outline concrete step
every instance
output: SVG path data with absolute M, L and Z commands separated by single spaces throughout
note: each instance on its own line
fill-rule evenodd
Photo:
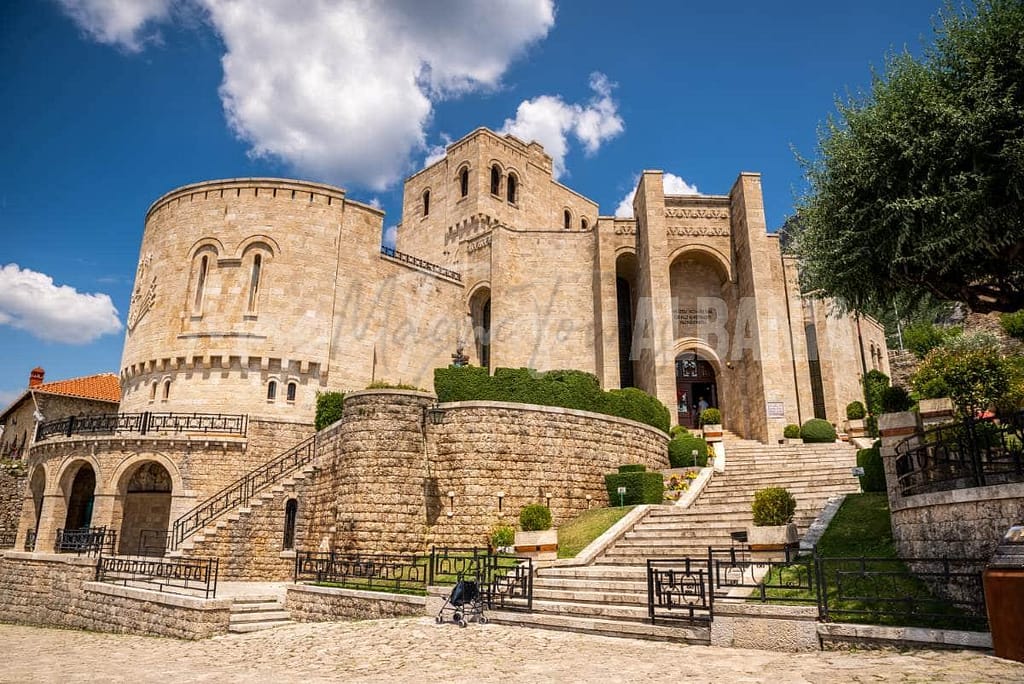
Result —
M 631 621 L 576 617 L 572 616 L 492 610 L 487 612 L 486 616 L 489 621 L 499 624 L 584 633 L 623 638 L 644 639 L 698 645 L 710 645 L 710 626 L 690 626 L 681 623 L 677 626 L 652 625 L 642 621 Z
M 642 605 L 646 608 L 647 596 L 647 587 L 638 588 L 634 591 L 608 591 L 591 588 L 591 585 L 585 585 L 587 589 L 555 589 L 544 586 L 534 585 L 533 601 L 582 603 L 591 604 L 614 605 Z
M 558 601 L 542 600 L 535 597 L 532 603 L 532 610 L 534 614 L 543 614 L 587 618 L 618 620 L 631 620 L 641 622 L 648 618 L 648 607 L 646 601 L 629 604 L 581 603 L 570 601 Z
M 559 592 L 564 591 L 587 591 L 613 593 L 634 593 L 639 592 L 646 595 L 647 587 L 645 580 L 631 581 L 622 581 L 576 578 L 572 579 L 568 578 L 561 579 L 557 578 L 537 578 L 534 582 L 534 592 L 543 591 Z
M 646 568 L 641 564 L 636 564 L 635 567 L 610 570 L 597 568 L 593 565 L 583 566 L 567 566 L 546 568 L 539 570 L 535 578 L 535 582 L 545 581 L 549 579 L 557 579 L 611 581 L 639 581 L 646 582 Z
M 248 624 L 264 622 L 291 621 L 291 614 L 286 610 L 263 610 L 259 611 L 240 613 L 232 612 L 229 617 L 229 624 L 233 625 L 244 624 Z
M 271 621 L 238 624 L 229 624 L 228 631 L 232 633 L 248 633 L 265 630 L 288 625 L 294 624 L 290 619 L 285 620 Z

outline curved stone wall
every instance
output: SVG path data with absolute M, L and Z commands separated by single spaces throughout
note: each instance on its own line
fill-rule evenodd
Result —
M 653 470 L 668 467 L 666 434 L 634 421 L 569 409 L 496 402 L 466 402 L 442 404 L 443 421 L 436 426 L 424 411 L 435 399 L 425 392 L 369 391 L 347 395 L 343 420 L 323 436 L 325 478 L 318 496 L 330 502 L 320 503 L 314 529 L 329 531 L 336 550 L 405 552 L 423 550 L 432 545 L 484 545 L 494 524 L 517 524 L 519 510 L 529 503 L 550 503 L 556 527 L 588 508 L 608 505 L 603 476 L 625 463 L 643 463 Z M 314 531 L 313 547 L 321 541 Z

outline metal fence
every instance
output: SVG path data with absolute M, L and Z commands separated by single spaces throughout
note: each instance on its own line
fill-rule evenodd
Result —
M 979 419 L 969 418 L 960 422 L 936 427 L 902 441 L 896 445 L 896 469 L 898 486 L 903 496 L 964 488 L 1024 481 L 1024 413 L 1015 413 L 997 418 Z
M 461 275 L 454 271 L 413 256 L 398 251 L 392 248 L 381 246 L 381 254 L 416 267 L 445 277 L 457 281 L 461 281 Z
M 40 424 L 36 433 L 37 442 L 56 436 L 93 435 L 107 435 L 129 433 L 144 435 L 151 432 L 166 433 L 189 433 L 235 435 L 244 436 L 247 431 L 248 416 L 236 414 L 170 413 L 145 412 L 141 413 L 125 413 L 73 416 Z
M 9 531 L 0 531 L 0 549 L 13 549 L 15 545 L 17 533 L 14 529 Z
M 215 598 L 219 572 L 219 561 L 214 558 L 198 558 L 149 560 L 120 557 L 101 557 L 97 561 L 96 581 L 161 591 L 161 592 Z
M 755 557 L 747 545 L 727 548 L 709 548 L 709 557 L 712 561 L 714 590 L 718 596 L 738 595 L 765 603 L 810 604 L 816 605 L 820 598 L 818 594 L 819 584 L 813 556 L 798 556 L 798 549 L 792 545 L 785 548 L 783 560 L 769 560 Z
M 79 555 L 96 555 L 104 553 L 112 554 L 116 546 L 117 532 L 105 527 L 88 527 L 90 528 L 66 529 L 61 528 L 57 530 L 54 551 L 58 553 L 75 553 Z
M 652 624 L 667 620 L 691 623 L 708 623 L 713 619 L 714 587 L 710 552 L 707 558 L 647 559 L 648 616 Z
M 427 584 L 428 568 L 424 557 L 420 555 L 382 554 L 353 554 L 330 552 L 300 552 L 296 553 L 294 577 L 295 582 L 310 581 L 320 584 L 336 584 L 350 588 L 360 588 L 398 592 L 424 592 Z
M 33 552 L 35 548 L 37 536 L 37 530 L 34 529 L 27 531 L 24 546 L 24 551 L 29 552 Z

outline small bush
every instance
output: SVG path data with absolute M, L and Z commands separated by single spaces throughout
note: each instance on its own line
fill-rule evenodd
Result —
M 755 492 L 752 507 L 753 521 L 755 526 L 775 526 L 784 525 L 792 522 L 796 507 L 796 501 L 792 494 L 782 487 L 770 487 Z
M 867 372 L 863 380 L 867 404 L 866 409 L 867 414 L 878 416 L 882 411 L 882 396 L 885 390 L 890 384 L 888 376 L 876 369 Z
M 508 525 L 498 525 L 493 528 L 491 533 L 490 540 L 492 547 L 496 548 L 503 547 L 509 547 L 513 545 L 515 532 L 514 528 Z
M 708 408 L 703 411 L 700 417 L 701 425 L 720 425 L 722 419 L 720 410 L 716 408 Z
M 1003 329 L 1009 336 L 1019 340 L 1024 340 L 1024 310 L 1013 313 L 1008 313 L 1000 315 L 1000 323 Z
M 800 438 L 801 432 L 800 426 L 795 424 L 787 424 L 784 429 L 784 437 L 788 439 L 795 439 Z
M 642 464 L 626 464 L 618 467 L 618 473 L 641 472 L 646 472 L 646 466 Z
M 846 407 L 846 416 L 848 420 L 862 420 L 866 415 L 866 410 L 863 404 L 859 401 L 852 401 Z
M 918 359 L 923 359 L 930 351 L 941 346 L 961 333 L 961 328 L 941 328 L 929 322 L 912 324 L 903 330 L 903 339 L 906 345 Z
M 675 437 L 682 434 L 690 434 L 689 430 L 685 427 L 680 425 L 672 426 L 669 432 L 670 436 L 674 438 Z
M 889 413 L 907 411 L 913 406 L 913 402 L 907 390 L 900 386 L 889 386 L 882 394 L 882 413 Z
M 617 491 L 619 486 L 626 487 L 626 492 L 621 499 L 622 505 L 651 504 L 662 504 L 664 497 L 664 479 L 662 473 L 648 472 L 623 472 L 605 475 L 605 481 L 610 505 L 614 507 L 620 505 L 620 496 Z
M 859 477 L 862 492 L 886 492 L 886 483 L 883 464 L 880 452 L 880 442 L 876 442 L 871 448 L 858 450 L 857 455 L 857 465 L 864 468 L 864 475 Z
M 866 431 L 869 437 L 875 438 L 879 437 L 878 420 L 876 416 L 871 415 L 867 417 L 865 423 Z
M 828 421 L 821 419 L 810 419 L 804 423 L 801 429 L 801 436 L 806 443 L 822 443 L 835 442 L 837 435 L 835 429 Z
M 671 467 L 675 468 L 697 466 L 706 467 L 708 458 L 708 444 L 704 439 L 688 434 L 681 434 L 670 441 L 668 446 L 669 454 L 669 460 Z M 697 456 L 694 460 L 693 450 L 697 450 Z
M 526 506 L 521 510 L 519 518 L 520 528 L 524 531 L 538 531 L 550 529 L 552 524 L 552 517 L 550 509 L 546 506 L 541 504 L 531 504 Z
M 343 412 L 344 392 L 323 392 L 317 394 L 316 402 L 315 425 L 315 429 L 319 431 L 334 423 L 341 419 Z
M 428 390 L 411 384 L 403 383 L 391 383 L 384 381 L 376 381 L 367 386 L 367 390 L 380 389 L 408 390 L 424 392 L 428 392 Z

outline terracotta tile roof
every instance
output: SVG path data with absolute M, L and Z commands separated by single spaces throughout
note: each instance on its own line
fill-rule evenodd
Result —
M 120 388 L 118 376 L 111 373 L 103 373 L 94 375 L 44 383 L 30 389 L 37 391 L 61 395 L 117 402 L 120 400 Z

